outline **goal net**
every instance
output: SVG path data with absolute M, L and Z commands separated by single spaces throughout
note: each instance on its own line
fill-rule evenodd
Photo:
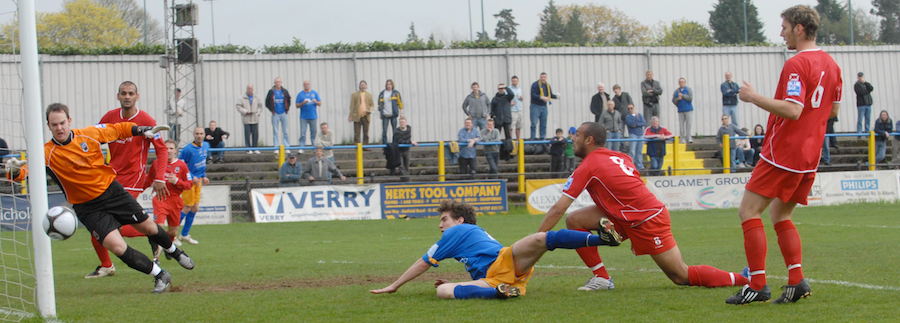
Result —
M 6 168 L 0 171 L 3 178 L 0 182 L 0 319 L 7 321 L 17 321 L 33 316 L 37 311 L 35 301 L 36 279 L 35 281 L 31 228 L 30 204 L 25 191 L 24 183 L 5 180 Z M 20 71 L 20 56 L 12 53 L 16 53 L 16 40 L 5 37 L 0 40 L 0 107 L 0 147 L 0 161 L 5 162 L 12 157 L 21 158 L 20 154 L 25 151 L 26 143 L 23 119 L 22 97 L 23 89 Z M 0 18 L 14 19 L 9 15 L 4 15 Z

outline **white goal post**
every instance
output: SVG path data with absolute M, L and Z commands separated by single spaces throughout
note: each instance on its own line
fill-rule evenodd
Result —
M 23 106 L 25 130 L 29 168 L 36 171 L 30 172 L 28 181 L 31 216 L 36 286 L 36 301 L 41 317 L 56 317 L 55 290 L 53 276 L 53 269 L 50 239 L 42 230 L 42 220 L 48 209 L 47 180 L 45 171 L 44 139 L 39 62 L 36 29 L 36 14 L 34 6 L 34 0 L 18 0 L 18 16 L 23 94 Z

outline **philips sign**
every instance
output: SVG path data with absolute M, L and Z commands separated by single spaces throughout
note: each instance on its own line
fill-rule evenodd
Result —
M 877 190 L 879 187 L 877 179 L 865 179 L 861 180 L 841 180 L 841 190 L 845 191 L 868 190 Z

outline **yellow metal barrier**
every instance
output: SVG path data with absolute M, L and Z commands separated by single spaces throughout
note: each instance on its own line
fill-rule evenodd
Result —
M 518 158 L 518 193 L 526 193 L 525 178 L 525 160 L 524 139 L 518 139 L 518 154 L 517 152 Z
M 672 156 L 672 173 L 668 175 L 674 175 L 678 165 L 679 145 L 679 136 L 675 136 L 674 138 Z M 665 145 L 665 143 L 662 144 Z
M 723 171 L 726 175 L 731 173 L 731 168 L 730 170 L 731 165 L 730 146 L 730 136 L 724 133 L 722 140 L 723 149 L 722 153 L 723 157 Z
M 868 138 L 868 159 L 869 165 L 868 170 L 872 171 L 876 170 L 875 149 L 875 139 L 874 132 L 870 130 Z
M 357 159 L 357 172 L 358 184 L 360 185 L 364 184 L 364 175 L 363 152 L 363 146 L 361 143 L 357 143 L 356 155 Z
M 27 191 L 27 179 L 23 179 L 21 182 L 22 187 L 21 192 L 21 194 L 25 195 L 28 194 Z M 24 151 L 20 153 L 20 160 L 25 160 L 27 159 L 26 155 L 26 151 L 25 153 Z M 108 162 L 108 157 L 107 160 Z
M 279 169 L 284 163 L 286 158 L 285 153 L 285 149 L 283 145 L 279 147 L 279 160 L 278 165 Z
M 439 182 L 444 182 L 445 180 L 445 162 L 444 141 L 439 141 L 438 144 L 439 151 L 438 152 L 438 168 Z

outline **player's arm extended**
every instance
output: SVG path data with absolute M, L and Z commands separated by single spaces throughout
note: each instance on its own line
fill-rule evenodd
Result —
M 742 87 L 739 93 L 739 98 L 743 101 L 754 104 L 767 111 L 779 117 L 794 120 L 798 120 L 804 107 L 794 102 L 782 100 L 778 100 L 760 95 L 756 92 L 754 87 L 748 82 L 744 80 L 744 87 Z
M 385 288 L 374 290 L 369 291 L 374 294 L 389 293 L 396 292 L 401 286 L 408 282 L 417 277 L 428 270 L 432 266 L 424 261 L 423 259 L 419 258 L 416 262 L 407 269 L 395 282 Z
M 547 213 L 544 218 L 537 232 L 546 232 L 552 229 L 559 221 L 564 215 L 566 210 L 567 210 L 573 201 L 573 199 L 566 195 L 562 195 L 559 199 L 554 205 Z
M 157 157 L 152 166 L 155 167 L 155 172 L 150 172 L 150 176 L 154 178 L 155 181 L 164 184 L 166 180 L 165 176 L 165 172 L 168 161 L 168 150 L 164 142 L 164 140 L 155 136 L 153 139 L 148 138 L 144 139 L 151 142 L 154 147 L 156 156 Z
M 831 118 L 837 117 L 839 112 L 840 107 L 840 103 L 836 102 L 834 102 L 832 106 L 832 109 L 829 116 L 829 120 Z

